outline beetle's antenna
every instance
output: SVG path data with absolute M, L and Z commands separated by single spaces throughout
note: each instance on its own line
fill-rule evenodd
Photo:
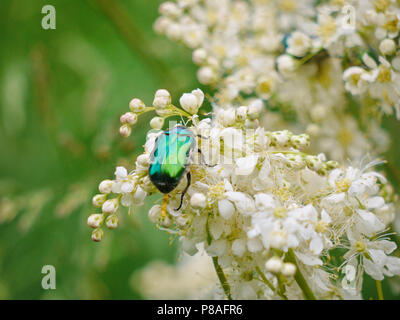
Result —
M 169 195 L 165 193 L 163 196 L 163 198 L 161 208 L 161 217 L 163 221 L 166 218 L 167 212 L 168 196 Z

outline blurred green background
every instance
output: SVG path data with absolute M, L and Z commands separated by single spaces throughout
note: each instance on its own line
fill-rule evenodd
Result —
M 147 210 L 158 197 L 150 198 L 144 207 L 135 210 L 131 216 L 123 212 L 119 230 L 107 231 L 101 244 L 90 240 L 91 230 L 86 224 L 87 216 L 95 211 L 90 202 L 101 180 L 113 177 L 115 166 L 121 164 L 131 168 L 144 143 L 149 121 L 140 121 L 129 140 L 121 138 L 118 133 L 120 115 L 127 110 L 129 101 L 136 96 L 150 104 L 156 89 L 167 88 L 175 98 L 181 94 L 199 86 L 189 50 L 155 34 L 151 26 L 156 18 L 161 0 L 0 0 L 0 145 L 2 150 L 0 160 L 0 299 L 144 299 L 132 286 L 132 274 L 156 258 L 173 264 L 177 256 L 177 244 L 166 234 L 157 230 L 147 217 Z M 54 265 L 57 273 L 57 290 L 44 290 L 41 286 L 43 265 Z M 56 30 L 44 30 L 41 26 L 43 5 L 52 4 L 56 9 Z M 376 298 L 375 285 L 371 279 L 365 279 L 368 287 L 367 297 Z M 384 281 L 385 296 L 391 298 L 389 285 Z
M 149 121 L 140 121 L 130 139 L 123 139 L 118 133 L 120 115 L 128 110 L 128 102 L 136 96 L 151 104 L 155 90 L 164 86 L 176 95 L 198 86 L 195 76 L 196 70 L 192 64 L 190 51 L 182 46 L 178 46 L 153 32 L 152 25 L 158 14 L 159 1 L 149 0 L 114 1 L 94 0 L 61 0 L 49 1 L 1 0 L 0 5 L 0 91 L 0 143 L 2 150 L 0 160 L 0 299 L 87 299 L 92 298 L 123 299 L 142 298 L 131 287 L 129 281 L 132 273 L 153 259 L 161 259 L 172 263 L 176 258 L 176 243 L 171 244 L 168 235 L 157 230 L 147 217 L 147 211 L 157 197 L 129 216 L 123 212 L 119 230 L 106 232 L 104 240 L 96 244 L 90 239 L 91 229 L 86 225 L 87 216 L 95 211 L 90 202 L 101 180 L 113 177 L 116 164 L 123 164 L 131 167 L 142 148 Z M 41 287 L 42 267 L 47 264 L 55 266 L 57 274 L 57 290 L 46 290 Z M 41 27 L 42 7 L 48 3 L 56 7 L 56 30 L 45 30 Z

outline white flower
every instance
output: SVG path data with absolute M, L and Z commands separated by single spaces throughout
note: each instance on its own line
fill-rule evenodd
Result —
M 137 113 L 142 112 L 144 111 L 146 106 L 145 105 L 140 99 L 135 98 L 131 100 L 129 104 L 129 107 L 131 111 Z
M 289 37 L 287 42 L 288 46 L 287 51 L 288 53 L 297 57 L 302 57 L 306 55 L 306 54 L 310 49 L 312 43 L 310 38 L 305 34 L 301 32 L 297 31 L 295 31 Z
M 208 67 L 203 67 L 199 69 L 197 74 L 198 78 L 201 83 L 206 85 L 211 84 L 215 82 L 217 78 L 217 76 L 215 72 L 212 68 Z
M 292 75 L 292 74 L 295 69 L 295 64 L 293 58 L 288 55 L 282 55 L 277 58 L 277 63 L 278 69 L 281 74 L 285 76 Z
M 99 194 L 95 196 L 94 196 L 92 200 L 93 205 L 98 208 L 100 208 L 104 202 L 105 202 L 107 197 L 106 194 Z
M 205 208 L 206 204 L 206 197 L 201 193 L 194 193 L 191 197 L 190 202 L 191 206 L 195 209 L 201 209 Z
M 237 239 L 233 241 L 232 246 L 232 250 L 235 255 L 241 257 L 246 251 L 246 241 L 243 239 Z
M 266 269 L 271 272 L 276 273 L 280 273 L 284 264 L 283 264 L 282 260 L 278 257 L 275 256 L 271 258 L 266 262 Z
M 355 95 L 357 95 L 364 92 L 367 88 L 368 83 L 365 70 L 359 67 L 349 67 L 343 74 L 343 78 L 345 81 L 345 88 L 350 92 Z
M 225 199 L 223 199 L 218 201 L 218 209 L 220 214 L 223 218 L 227 220 L 231 218 L 235 212 L 235 208 L 233 204 L 229 200 Z
M 93 214 L 89 216 L 87 222 L 88 225 L 93 228 L 99 228 L 101 225 L 104 219 L 103 215 L 101 214 Z
M 118 210 L 118 200 L 116 199 L 109 199 L 111 200 L 106 200 L 102 206 L 102 212 L 105 213 L 109 214 L 114 213 Z
M 119 131 L 121 135 L 121 136 L 126 137 L 130 136 L 130 135 L 132 131 L 130 126 L 126 124 L 121 126 Z
M 171 98 L 170 94 L 167 90 L 163 89 L 160 89 L 156 91 L 155 96 L 153 102 L 153 106 L 157 109 L 163 109 L 168 105 L 171 103 Z
M 281 269 L 281 271 L 284 276 L 289 276 L 287 277 L 294 276 L 296 272 L 296 266 L 294 264 L 290 263 L 284 263 Z
M 120 166 L 116 167 L 115 173 L 114 173 L 116 177 L 117 180 L 122 180 L 127 178 L 127 176 L 128 172 L 127 172 L 126 168 L 122 167 L 123 166 Z
M 106 225 L 109 229 L 113 229 L 117 228 L 119 223 L 119 219 L 118 219 L 117 215 L 113 214 L 106 218 Z
M 180 99 L 180 103 L 183 109 L 187 111 L 192 114 L 196 114 L 199 108 L 203 102 L 204 97 L 204 93 L 199 89 L 197 89 L 192 91 L 192 93 L 184 93 Z
M 114 181 L 110 180 L 103 180 L 99 185 L 99 191 L 102 193 L 106 194 L 111 193 L 113 185 L 114 185 Z
M 240 176 L 241 175 L 250 175 L 253 171 L 258 161 L 258 155 L 249 155 L 249 156 L 237 159 L 236 162 L 236 166 L 235 173 Z
M 379 50 L 380 50 L 382 54 L 386 55 L 390 55 L 394 53 L 396 49 L 396 45 L 393 39 L 385 39 L 383 40 L 382 40 L 379 46 Z
M 155 129 L 156 130 L 161 130 L 164 124 L 164 118 L 160 117 L 155 117 L 151 119 L 150 124 L 151 128 Z

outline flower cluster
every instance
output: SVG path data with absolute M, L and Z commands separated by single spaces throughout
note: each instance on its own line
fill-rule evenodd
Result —
M 211 259 L 204 251 L 201 246 L 199 252 L 192 256 L 190 256 L 184 253 L 176 265 L 169 265 L 162 261 L 153 261 L 140 270 L 135 272 L 131 278 L 131 286 L 136 290 L 140 292 L 143 297 L 150 299 L 170 299 L 174 300 L 181 299 L 219 299 L 223 298 L 223 293 L 216 285 L 218 281 Z
M 193 50 L 193 62 L 199 66 L 198 75 L 199 82 L 217 88 L 216 96 L 223 105 L 241 106 L 250 97 L 255 96 L 264 100 L 266 121 L 272 125 L 271 129 L 289 128 L 295 132 L 307 132 L 316 142 L 313 152 L 324 151 L 334 160 L 359 159 L 366 153 L 377 155 L 387 150 L 389 145 L 387 134 L 378 124 L 381 113 L 390 114 L 399 109 L 399 76 L 398 33 L 400 26 L 398 16 L 400 7 L 397 2 L 389 0 L 377 1 L 320 1 L 316 6 L 315 1 L 264 1 L 260 0 L 188 1 L 178 0 L 164 2 L 160 7 L 160 15 L 154 26 L 156 31 L 184 44 Z M 363 124 L 357 123 L 348 108 L 355 102 L 359 108 L 357 112 L 362 115 Z M 279 121 L 270 121 L 270 117 L 279 118 Z M 295 124 L 290 120 L 293 113 L 295 117 Z
M 158 115 L 149 122 L 153 128 L 159 129 L 166 118 L 179 115 L 188 119 L 187 127 L 195 133 L 197 147 L 201 150 L 202 158 L 195 160 L 195 151 L 190 157 L 189 169 L 191 181 L 180 210 L 176 210 L 188 183 L 184 177 L 175 189 L 168 194 L 168 203 L 164 215 L 161 204 L 154 205 L 148 213 L 149 219 L 161 229 L 179 238 L 184 252 L 194 255 L 201 243 L 212 259 L 225 297 L 237 299 L 253 299 L 344 298 L 360 296 L 364 271 L 377 280 L 400 273 L 400 259 L 389 255 L 397 247 L 389 238 L 387 228 L 394 218 L 392 196 L 383 175 L 371 169 L 381 162 L 362 163 L 358 166 L 343 167 L 334 161 L 328 161 L 324 154 L 311 155 L 306 152 L 310 142 L 307 134 L 296 135 L 288 131 L 266 131 L 258 122 L 260 101 L 254 99 L 251 104 L 238 107 L 214 105 L 212 116 L 201 119 L 198 111 L 202 104 L 204 96 L 201 90 L 197 89 L 180 97 L 181 109 L 173 105 L 168 90 L 157 90 L 152 106 L 147 107 L 141 102 L 143 112 L 154 110 Z M 137 158 L 135 170 L 128 172 L 124 167 L 117 167 L 114 180 L 105 180 L 99 184 L 100 194 L 93 198 L 94 206 L 101 208 L 102 213 L 92 214 L 87 223 L 94 229 L 92 239 L 99 242 L 104 236 L 102 229 L 104 221 L 109 229 L 118 226 L 117 213 L 121 205 L 129 207 L 142 204 L 147 195 L 157 192 L 149 177 L 149 166 L 159 132 L 152 129 L 148 134 L 143 153 Z M 130 105 L 132 112 L 137 111 L 131 106 L 140 100 L 133 99 Z

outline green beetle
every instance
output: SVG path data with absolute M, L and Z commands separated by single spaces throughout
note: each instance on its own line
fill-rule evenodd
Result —
M 196 146 L 196 136 L 193 131 L 182 125 L 178 125 L 173 128 L 162 132 L 155 140 L 155 145 L 150 157 L 149 175 L 150 179 L 157 189 L 164 194 L 162 209 L 162 215 L 164 218 L 166 214 L 167 194 L 176 188 L 186 172 L 187 180 L 187 185 L 182 194 L 180 204 L 176 210 L 180 209 L 182 205 L 184 196 L 190 185 L 191 178 L 190 171 L 186 170 L 190 163 L 192 153 Z M 197 150 L 201 155 L 201 149 Z M 199 135 L 198 135 L 198 137 L 205 138 Z

